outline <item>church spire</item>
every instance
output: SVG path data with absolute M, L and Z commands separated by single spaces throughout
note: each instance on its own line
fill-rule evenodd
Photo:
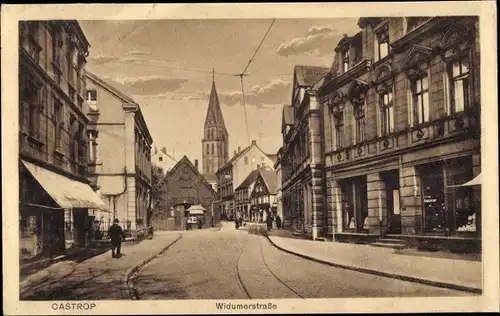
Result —
M 226 131 L 226 128 L 223 116 L 218 97 L 216 89 L 215 80 L 215 74 L 214 69 L 212 73 L 213 79 L 212 86 L 210 95 L 208 108 L 205 123 L 205 128 L 212 127 L 218 127 L 222 128 Z

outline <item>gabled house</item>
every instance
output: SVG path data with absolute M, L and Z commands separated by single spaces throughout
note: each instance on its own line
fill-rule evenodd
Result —
M 221 215 L 225 218 L 231 219 L 235 216 L 234 201 L 234 189 L 238 187 L 252 170 L 256 170 L 260 166 L 267 166 L 271 167 L 275 164 L 257 144 L 257 143 L 254 139 L 251 144 L 242 150 L 238 146 L 238 151 L 235 150 L 232 158 L 217 171 L 218 205 Z
M 206 211 L 203 217 L 203 227 L 209 227 L 220 220 L 216 210 L 212 211 L 212 206 L 216 199 L 216 193 L 200 172 L 198 168 L 198 160 L 195 160 L 195 164 L 191 163 L 187 156 L 184 156 L 172 169 L 168 171 L 159 188 L 162 198 L 152 218 L 152 224 L 155 230 L 168 230 L 185 229 L 186 222 L 185 217 L 189 215 L 184 212 L 192 205 L 201 205 Z M 181 209 L 176 207 L 180 205 L 184 207 Z
M 276 216 L 276 201 L 277 187 L 276 174 L 274 170 L 270 169 L 259 168 L 253 187 L 250 194 L 250 220 L 252 221 L 261 222 L 266 220 L 268 216 Z

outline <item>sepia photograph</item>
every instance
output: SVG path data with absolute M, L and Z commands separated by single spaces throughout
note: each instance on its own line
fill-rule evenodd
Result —
M 192 16 L 179 17 L 175 10 L 149 18 L 156 5 L 144 6 L 135 17 L 117 14 L 81 17 L 64 15 L 60 4 L 57 17 L 16 18 L 10 41 L 16 61 L 7 83 L 2 70 L 2 92 L 10 88 L 12 99 L 2 102 L 2 135 L 9 128 L 11 157 L 2 183 L 10 182 L 9 207 L 8 238 L 4 230 L 3 245 L 9 244 L 9 269 L 2 272 L 19 285 L 10 289 L 15 305 L 38 303 L 42 311 L 54 314 L 132 313 L 127 304 L 154 301 L 150 313 L 257 313 L 298 312 L 281 302 L 299 305 L 311 299 L 326 299 L 314 311 L 334 312 L 352 298 L 352 312 L 370 299 L 389 299 L 371 310 L 390 312 L 394 303 L 403 312 L 413 312 L 412 304 L 477 301 L 470 310 L 498 310 L 498 297 L 485 299 L 485 286 L 498 292 L 498 271 L 485 263 L 486 238 L 498 256 L 498 223 L 486 234 L 485 226 L 498 219 L 498 194 L 486 198 L 485 190 L 498 192 L 498 170 L 484 167 L 487 158 L 497 161 L 497 148 L 485 155 L 485 125 L 490 124 L 496 134 L 497 99 L 484 99 L 485 84 L 496 90 L 496 78 L 486 77 L 483 69 L 496 65 L 490 44 L 479 13 L 438 15 L 427 8 L 427 14 L 358 10 L 351 13 L 310 16 L 274 14 L 238 17 L 235 4 L 228 4 L 227 15 L 202 16 L 209 6 L 192 7 Z M 4 112 L 9 112 L 14 123 L 5 128 Z M 400 299 L 423 299 L 406 306 Z M 134 6 L 122 5 L 125 11 L 133 15 Z M 495 146 L 498 135 L 487 135 Z M 2 55 L 2 65 L 13 63 Z M 288 4 L 274 4 L 276 11 Z

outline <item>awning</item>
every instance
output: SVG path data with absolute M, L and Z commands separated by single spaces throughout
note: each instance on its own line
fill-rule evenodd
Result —
M 481 185 L 481 174 L 480 174 L 476 176 L 476 177 L 469 181 L 463 184 L 459 185 L 451 185 L 447 187 L 459 187 L 472 186 Z
M 93 208 L 102 210 L 106 210 L 108 209 L 104 203 L 92 189 L 88 184 L 82 183 L 68 178 L 31 163 L 21 160 L 23 164 L 44 189 L 54 200 L 61 208 L 69 209 L 72 208 Z
M 206 210 L 203 206 L 199 205 L 192 205 L 188 210 L 190 215 L 203 215 L 205 210 Z

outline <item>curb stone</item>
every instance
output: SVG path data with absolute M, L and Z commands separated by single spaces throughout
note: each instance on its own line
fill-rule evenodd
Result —
M 406 281 L 443 288 L 473 293 L 478 294 L 482 294 L 482 289 L 474 287 L 465 286 L 449 283 L 438 281 L 434 281 L 426 279 L 407 276 L 393 273 L 389 273 L 365 268 L 355 267 L 342 264 L 335 263 L 323 260 L 309 256 L 286 249 L 279 246 L 272 241 L 266 233 L 265 236 L 274 247 L 280 250 L 293 255 L 309 260 L 339 268 L 379 276 Z
M 138 298 L 137 294 L 130 281 L 130 277 L 142 267 L 163 253 L 169 248 L 182 238 L 182 235 L 178 235 L 176 239 L 175 239 L 163 248 L 158 252 L 141 261 L 140 263 L 128 269 L 122 279 L 123 283 L 124 283 L 125 289 L 126 294 L 122 295 L 124 299 L 128 299 L 137 300 Z

